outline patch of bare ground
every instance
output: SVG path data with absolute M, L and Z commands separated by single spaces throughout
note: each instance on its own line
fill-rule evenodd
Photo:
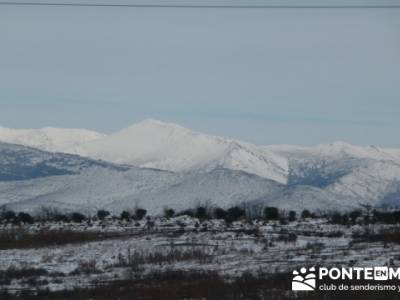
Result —
M 98 241 L 115 238 L 119 238 L 124 235 L 120 233 L 107 233 L 101 232 L 79 231 L 66 230 L 62 229 L 56 230 L 50 230 L 46 229 L 34 232 L 30 232 L 21 228 L 21 229 L 0 230 L 0 250 L 12 249 L 16 249 L 39 248 L 53 246 L 59 246 L 69 244 Z
M 281 274 L 264 277 L 257 277 L 250 274 L 245 274 L 240 278 L 228 281 L 213 272 L 195 272 L 172 271 L 168 272 L 156 272 L 151 274 L 144 279 L 135 279 L 120 281 L 116 281 L 106 284 L 101 284 L 88 288 L 57 292 L 39 291 L 34 294 L 24 293 L 18 295 L 5 293 L 0 294 L 1 299 L 8 300 L 24 299 L 29 300 L 65 300 L 69 299 L 80 300 L 108 300 L 112 299 L 129 300 L 139 299 L 144 300 L 208 299 L 217 300 L 231 299 L 233 300 L 246 299 L 283 300 L 295 299 L 302 300 L 332 300 L 337 299 L 341 300 L 350 299 L 354 300 L 391 299 L 398 299 L 398 295 L 384 292 L 354 293 L 328 293 L 312 292 L 304 293 L 300 292 L 296 293 L 290 292 L 287 279 L 291 274 Z

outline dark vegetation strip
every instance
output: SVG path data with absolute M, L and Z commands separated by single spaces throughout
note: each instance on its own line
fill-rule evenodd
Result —
M 123 233 L 119 232 L 115 233 L 92 232 L 65 230 L 41 230 L 37 232 L 31 232 L 21 229 L 15 229 L 11 230 L 6 230 L 0 231 L 0 250 L 15 249 L 40 248 L 45 247 L 80 243 L 97 241 L 127 237 L 132 236 L 140 236 L 142 233 Z
M 319 213 L 313 213 L 305 209 L 299 214 L 295 211 L 291 211 L 281 210 L 276 207 L 262 207 L 244 208 L 237 205 L 226 210 L 218 207 L 199 206 L 193 209 L 188 209 L 176 213 L 172 208 L 164 208 L 164 219 L 169 219 L 175 216 L 187 216 L 197 218 L 200 222 L 213 219 L 224 220 L 227 225 L 239 220 L 251 222 L 256 220 L 265 222 L 274 221 L 278 221 L 283 225 L 302 219 L 315 219 L 324 218 L 331 224 L 336 224 L 348 226 L 358 224 L 358 225 L 381 224 L 400 224 L 400 210 L 372 210 L 368 209 L 360 210 L 356 210 L 346 213 L 335 212 Z M 0 224 L 10 224 L 17 225 L 41 223 L 47 222 L 72 223 L 81 223 L 86 222 L 89 226 L 94 221 L 103 221 L 107 220 L 131 222 L 137 222 L 146 218 L 148 225 L 152 224 L 152 216 L 147 216 L 147 210 L 140 208 L 122 211 L 120 215 L 113 215 L 108 211 L 104 210 L 100 210 L 94 215 L 86 215 L 76 212 L 65 214 L 54 208 L 43 207 L 38 210 L 34 216 L 26 212 L 21 212 L 17 213 L 2 206 L 0 209 Z M 185 224 L 176 224 L 184 226 Z
M 13 279 L 18 279 L 35 277 L 44 276 L 48 275 L 48 274 L 47 270 L 40 268 L 41 269 L 31 268 L 18 269 L 10 268 L 6 270 L 0 270 L 0 285 L 9 285 Z
M 257 220 L 266 222 L 273 221 L 278 221 L 283 225 L 300 219 L 319 218 L 326 218 L 330 224 L 337 224 L 349 226 L 354 225 L 385 224 L 400 225 L 400 211 L 355 210 L 349 213 L 333 213 L 326 215 L 316 215 L 305 209 L 299 216 L 295 211 L 282 211 L 275 207 L 265 207 L 257 213 L 248 211 L 237 206 L 228 209 L 205 207 L 200 206 L 176 214 L 174 210 L 166 208 L 164 212 L 164 218 L 168 219 L 178 215 L 185 215 L 196 218 L 200 221 L 194 225 L 199 231 L 208 231 L 207 224 L 201 222 L 212 219 L 224 220 L 226 225 L 225 232 L 233 231 L 238 233 L 237 229 L 230 228 L 232 222 L 240 220 L 250 222 Z M 66 229 L 56 230 L 43 230 L 33 233 L 22 229 L 0 230 L 0 250 L 9 249 L 34 248 L 104 240 L 108 239 L 143 235 L 152 233 L 141 228 L 137 230 L 127 232 L 109 233 L 81 231 L 74 231 Z M 140 228 L 138 221 L 146 218 L 145 227 L 150 230 L 156 225 L 150 216 L 146 217 L 147 211 L 141 207 L 131 211 L 124 211 L 118 216 L 113 216 L 107 210 L 99 210 L 95 216 L 86 216 L 80 213 L 63 214 L 55 209 L 42 207 L 35 217 L 23 212 L 16 213 L 3 207 L 0 211 L 0 224 L 20 226 L 50 222 L 56 222 L 60 224 L 80 224 L 85 223 L 90 227 L 93 221 L 101 221 L 106 223 L 110 221 L 130 222 Z M 355 242 L 361 241 L 374 242 L 389 242 L 400 243 L 400 231 L 395 231 L 376 234 L 364 233 L 358 236 L 354 236 Z M 344 234 L 339 231 L 331 233 L 297 232 L 292 229 L 292 237 L 288 236 L 288 240 L 293 240 L 296 234 L 330 237 L 338 237 Z M 182 234 L 185 230 L 186 225 L 178 221 L 174 226 L 179 226 L 180 230 L 163 228 L 162 232 L 174 235 Z M 243 233 L 250 235 L 260 235 L 257 229 L 243 229 Z
M 145 279 L 134 279 L 101 284 L 88 288 L 65 291 L 52 292 L 48 291 L 39 291 L 34 294 L 27 292 L 20 294 L 10 294 L 6 292 L 0 292 L 0 298 L 4 300 L 15 300 L 19 299 L 34 300 L 62 300 L 66 299 L 83 300 L 91 299 L 96 300 L 108 300 L 112 299 L 129 300 L 139 299 L 144 300 L 207 299 L 216 299 L 220 300 L 229 299 L 248 299 L 279 300 L 293 299 L 304 300 L 332 300 L 336 299 L 343 300 L 347 299 L 358 300 L 370 300 L 398 299 L 398 293 L 393 294 L 386 292 L 370 292 L 366 293 L 354 292 L 318 292 L 294 293 L 290 291 L 289 280 L 291 274 L 279 274 L 260 278 L 247 274 L 233 281 L 227 281 L 213 272 L 195 272 L 172 271 L 168 272 L 155 272 Z
M 352 239 L 353 237 L 353 242 L 358 243 L 389 243 L 400 244 L 400 230 L 399 226 L 394 228 L 388 228 L 382 229 L 377 232 L 366 230 L 364 232 L 353 234 Z

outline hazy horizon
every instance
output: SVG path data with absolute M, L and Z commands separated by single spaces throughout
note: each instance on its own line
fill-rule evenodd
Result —
M 65 127 L 45 126 L 33 128 L 11 128 L 0 124 L 0 128 L 14 129 L 19 130 L 31 130 L 51 128 L 58 129 L 84 130 L 88 130 L 102 134 L 108 135 L 116 133 L 129 127 L 147 121 L 152 121 L 165 123 L 171 125 L 177 125 L 182 127 L 193 131 L 197 133 L 206 134 L 212 136 L 218 136 L 222 138 L 232 139 L 235 140 L 239 140 L 234 137 L 230 136 L 215 135 L 215 134 L 208 132 L 201 132 L 174 122 L 168 122 L 152 118 L 146 118 L 134 123 L 128 125 L 115 131 L 109 132 L 100 131 L 93 129 L 79 127 Z M 267 146 L 284 145 L 304 147 L 310 147 L 329 144 L 342 143 L 350 144 L 355 146 L 359 146 L 368 147 L 368 146 L 385 148 L 391 148 L 389 147 L 385 147 L 380 145 L 370 144 L 369 145 L 365 144 L 355 144 L 350 141 L 340 140 L 334 140 L 323 143 L 311 144 L 308 145 L 302 144 L 281 143 L 279 144 L 260 144 L 254 143 L 255 145 L 262 146 Z M 244 139 L 240 139 L 241 142 L 250 142 Z
M 0 105 L 0 125 L 10 128 L 37 128 L 46 126 L 87 129 L 110 133 L 149 118 L 175 123 L 199 132 L 238 139 L 260 145 L 281 144 L 312 145 L 341 141 L 359 145 L 375 145 L 383 147 L 400 147 L 400 142 L 397 138 L 400 122 L 400 9 L 262 9 L 232 10 L 83 8 L 69 7 L 14 7 L 2 6 L 0 12 Z

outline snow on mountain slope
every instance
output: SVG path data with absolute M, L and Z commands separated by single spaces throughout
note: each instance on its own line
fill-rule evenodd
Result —
M 207 172 L 217 168 L 225 168 L 233 170 L 240 170 L 282 183 L 286 183 L 288 170 L 287 160 L 265 149 L 258 148 L 257 146 L 233 140 L 197 133 L 178 125 L 165 123 L 153 120 L 146 120 L 108 136 L 82 144 L 68 151 L 81 155 L 118 163 L 130 164 L 135 166 L 160 169 L 178 172 L 205 171 Z
M 132 202 L 125 208 L 134 208 L 141 193 L 147 194 L 173 183 L 175 183 L 175 176 L 171 173 L 153 170 L 130 169 L 129 171 L 120 171 L 111 169 L 99 168 L 90 168 L 78 174 L 48 177 L 22 181 L 6 182 L 0 182 L 0 193 L 4 202 L 0 204 L 5 204 L 9 207 L 14 207 L 26 210 L 31 210 L 43 206 L 54 206 L 58 208 L 72 208 L 76 210 L 81 210 L 94 211 L 104 207 L 108 204 L 119 200 L 129 198 Z M 162 205 L 161 198 L 158 204 Z M 119 210 L 116 206 L 115 210 Z
M 324 212 L 329 211 L 347 211 L 360 208 L 360 199 L 349 196 L 345 196 L 339 195 L 321 188 L 310 186 L 298 185 L 300 186 L 290 186 L 286 187 L 279 193 L 266 195 L 258 199 L 249 202 L 249 205 L 254 205 L 259 207 L 270 206 L 276 207 L 288 211 L 292 210 L 300 212 L 305 209 Z
M 171 207 L 178 210 L 183 210 L 202 203 L 208 202 L 218 206 L 226 207 L 257 198 L 280 190 L 282 184 L 240 171 L 217 169 L 207 173 L 196 172 L 192 173 L 176 173 L 158 170 L 124 166 L 69 154 L 48 152 L 25 146 L 5 143 L 0 143 L 0 204 L 15 209 L 31 210 L 44 206 L 52 206 L 65 209 L 95 211 L 101 208 L 106 208 L 114 211 L 141 206 L 154 213 L 160 213 L 165 206 Z
M 313 147 L 271 146 L 265 147 L 270 150 L 288 158 L 289 162 L 289 173 L 288 184 L 296 186 L 301 185 L 307 185 L 321 188 L 325 188 L 325 191 L 332 193 L 344 199 L 352 198 L 357 200 L 360 205 L 376 205 L 386 201 L 392 204 L 396 202 L 398 193 L 396 189 L 399 185 L 400 181 L 400 151 L 396 149 L 390 149 L 380 148 L 373 146 L 366 147 L 356 146 L 341 142 L 330 144 Z
M 151 192 L 142 193 L 135 197 L 135 202 L 137 201 L 140 206 L 147 207 L 153 211 L 161 212 L 163 207 L 167 206 L 179 210 L 183 210 L 201 205 L 206 205 L 227 208 L 245 203 L 258 198 L 267 194 L 272 195 L 278 194 L 283 190 L 284 186 L 273 181 L 262 178 L 258 176 L 239 171 L 224 169 L 219 169 L 206 173 L 195 173 L 177 174 L 169 175 L 175 177 L 175 183 L 167 185 Z M 132 196 L 117 199 L 106 207 L 111 210 L 117 208 L 121 209 L 132 206 Z
M 357 146 L 342 142 L 337 142 L 332 144 L 319 145 L 315 147 L 300 147 L 284 145 L 278 146 L 270 146 L 262 147 L 288 159 L 289 169 L 288 185 L 293 185 L 303 184 L 321 187 L 325 187 L 338 182 L 343 178 L 359 177 L 363 172 L 372 178 L 368 182 L 379 180 L 400 179 L 397 175 L 397 171 L 392 171 L 398 169 L 400 165 L 400 150 L 396 149 L 379 148 L 374 146 L 363 147 Z M 375 166 L 380 166 L 379 169 Z
M 0 181 L 6 181 L 25 180 L 34 178 L 54 176 L 58 175 L 77 174 L 88 168 L 102 168 L 120 170 L 127 169 L 127 167 L 119 166 L 109 163 L 67 154 L 46 152 L 38 149 L 24 146 L 0 142 Z
M 400 149 L 382 148 L 374 146 L 359 146 L 340 141 L 328 144 L 323 144 L 312 147 L 285 145 L 277 145 L 263 146 L 262 148 L 288 158 L 289 159 L 303 159 L 307 158 L 320 159 L 322 158 L 332 160 L 336 160 L 348 158 L 369 159 L 377 160 L 394 161 L 400 162 Z
M 103 208 L 118 212 L 124 209 L 133 209 L 137 206 L 143 207 L 153 213 L 161 213 L 165 206 L 180 210 L 188 209 L 200 204 L 208 203 L 216 206 L 227 207 L 258 198 L 266 194 L 274 194 L 281 190 L 282 186 L 276 182 L 243 172 L 223 169 L 205 173 L 176 173 L 151 169 L 145 169 L 133 167 L 123 167 L 65 154 L 56 154 L 44 152 L 21 146 L 9 145 L 8 157 L 14 149 L 19 154 L 14 156 L 20 156 L 20 150 L 30 154 L 29 160 L 33 174 L 42 168 L 43 161 L 50 162 L 60 170 L 69 173 L 55 172 L 41 176 L 34 176 L 30 179 L 20 180 L 0 180 L 0 205 L 5 205 L 9 208 L 20 210 L 34 210 L 43 206 L 53 206 L 60 209 L 81 210 L 94 212 L 98 209 Z M 10 167 L 10 171 L 22 169 L 17 162 Z M 0 151 L 0 158 L 5 154 Z M 41 157 L 47 153 L 47 158 Z
M 209 200 L 219 206 L 225 206 L 255 201 L 284 208 L 298 208 L 319 209 L 335 207 L 339 209 L 353 207 L 357 205 L 381 205 L 400 206 L 400 150 L 374 147 L 363 147 L 341 142 L 310 147 L 293 146 L 289 145 L 258 146 L 234 140 L 197 133 L 178 125 L 152 120 L 147 120 L 107 136 L 87 131 L 49 128 L 22 131 L 0 128 L 0 139 L 8 139 L 20 144 L 31 144 L 39 148 L 78 154 L 88 158 L 60 153 L 51 153 L 28 147 L 0 143 L 0 201 L 28 207 L 48 203 L 65 207 L 105 207 L 111 210 L 127 207 L 135 203 L 157 211 L 167 204 L 179 209 L 185 209 L 199 202 Z M 98 161 L 94 159 L 100 159 L 111 162 Z
M 67 149 L 72 148 L 84 142 L 90 141 L 104 137 L 105 135 L 97 132 L 81 129 L 69 129 L 46 127 L 39 129 L 11 129 L 3 127 L 0 127 L 0 141 L 10 143 L 23 145 L 37 148 L 42 150 L 56 152 L 63 152 Z
M 121 164 L 128 164 L 139 167 L 152 168 L 177 172 L 207 172 L 221 168 L 242 171 L 253 174 L 285 184 L 294 185 L 308 185 L 318 187 L 325 187 L 335 183 L 339 179 L 350 174 L 355 169 L 359 168 L 375 161 L 384 161 L 400 163 L 400 150 L 380 148 L 373 146 L 365 147 L 357 146 L 342 142 L 308 147 L 286 145 L 258 146 L 234 140 L 198 133 L 177 125 L 149 119 L 107 136 L 92 131 L 49 128 L 34 130 L 16 130 L 0 128 L 0 139 L 31 146 L 41 149 L 71 153 Z
M 301 210 L 306 208 L 312 210 L 346 210 L 365 205 L 378 206 L 385 205 L 400 206 L 400 164 L 392 161 L 349 157 L 331 159 L 315 156 L 307 159 L 301 156 L 290 158 L 290 168 L 289 181 L 287 185 L 252 174 L 246 171 L 224 168 L 231 163 L 241 163 L 236 154 L 241 158 L 246 157 L 241 151 L 254 156 L 252 146 L 246 145 L 243 151 L 241 143 L 230 142 L 223 159 L 214 164 L 210 163 L 204 172 L 193 171 L 175 173 L 173 172 L 119 165 L 68 154 L 47 152 L 19 145 L 0 143 L 0 204 L 15 209 L 31 210 L 43 206 L 54 206 L 62 209 L 94 211 L 103 208 L 118 212 L 121 210 L 141 206 L 153 213 L 159 213 L 166 206 L 179 210 L 183 210 L 201 204 L 208 203 L 216 206 L 227 207 L 243 203 L 269 205 L 287 209 Z
M 352 170 L 352 172 L 336 181 L 335 183 L 329 186 L 327 190 L 342 196 L 362 199 L 364 205 L 369 205 L 373 206 L 377 203 L 382 202 L 387 196 L 393 192 L 393 186 L 400 186 L 400 165 L 399 163 L 384 161 L 375 161 L 360 166 Z

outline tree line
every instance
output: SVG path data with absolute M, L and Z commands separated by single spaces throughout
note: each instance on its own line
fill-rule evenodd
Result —
M 189 209 L 177 212 L 171 208 L 164 208 L 162 216 L 167 219 L 185 215 L 199 219 L 201 221 L 215 219 L 220 219 L 229 224 L 236 221 L 243 220 L 251 220 L 274 221 L 284 224 L 298 220 L 314 218 L 323 218 L 327 219 L 329 223 L 342 225 L 383 223 L 386 224 L 400 224 L 400 210 L 385 211 L 383 210 L 355 210 L 348 212 L 331 212 L 322 214 L 313 212 L 306 209 L 300 212 L 280 210 L 276 207 L 267 206 L 262 209 L 260 213 L 256 214 L 251 214 L 244 207 L 238 206 L 234 206 L 227 209 L 199 205 L 193 209 Z M 32 224 L 36 222 L 70 222 L 79 223 L 96 220 L 103 221 L 108 219 L 126 221 L 138 221 L 143 220 L 147 216 L 147 210 L 142 208 L 136 208 L 132 210 L 124 210 L 118 215 L 114 215 L 109 211 L 102 209 L 98 210 L 96 214 L 92 215 L 86 215 L 81 212 L 62 213 L 58 209 L 43 207 L 33 214 L 26 212 L 16 212 L 2 208 L 0 211 L 0 223 L 19 223 Z

